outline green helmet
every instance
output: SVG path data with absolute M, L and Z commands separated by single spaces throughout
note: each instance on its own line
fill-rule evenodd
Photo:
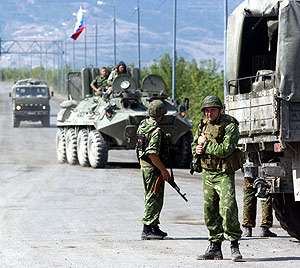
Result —
M 201 111 L 204 111 L 205 108 L 211 108 L 215 107 L 218 108 L 223 109 L 223 106 L 221 100 L 216 96 L 208 96 L 203 100 L 202 104 Z
M 148 109 L 148 113 L 150 117 L 156 118 L 167 113 L 167 109 L 163 102 L 159 100 L 153 100 L 149 105 Z

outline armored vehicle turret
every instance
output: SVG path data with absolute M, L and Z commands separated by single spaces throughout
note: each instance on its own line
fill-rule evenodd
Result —
M 300 31 L 299 19 L 300 15 L 300 1 L 254 0 L 244 2 L 229 16 L 227 36 L 227 63 L 226 77 L 228 83 L 226 101 L 226 111 L 240 122 L 240 146 L 245 152 L 244 172 L 246 177 L 256 178 L 255 185 L 257 189 L 257 196 L 263 198 L 270 192 L 273 197 L 273 206 L 275 210 L 275 214 L 281 225 L 289 234 L 300 240 L 300 63 L 299 59 Z
M 54 96 L 52 91 L 50 97 L 49 87 L 45 81 L 29 79 L 20 80 L 15 82 L 12 88 L 12 92 L 8 95 L 12 98 L 12 109 L 13 113 L 12 120 L 13 127 L 19 127 L 21 121 L 40 121 L 44 127 L 48 127 L 50 124 L 50 106 L 49 101 L 51 96 Z
M 88 67 L 79 72 L 72 72 L 68 74 L 68 99 L 61 104 L 62 110 L 58 113 L 57 120 L 57 129 L 56 140 L 57 157 L 60 163 L 67 162 L 73 165 L 78 163 L 82 166 L 90 166 L 96 168 L 103 168 L 107 165 L 108 157 L 108 153 L 110 149 L 134 149 L 136 142 L 136 131 L 141 120 L 148 116 L 147 109 L 150 102 L 158 99 L 163 101 L 168 110 L 164 118 L 160 124 L 161 128 L 167 133 L 171 133 L 172 137 L 172 146 L 171 153 L 174 166 L 179 167 L 187 167 L 191 161 L 191 153 L 190 144 L 192 140 L 192 135 L 191 131 L 192 125 L 186 117 L 188 109 L 188 98 L 181 107 L 172 101 L 165 93 L 166 86 L 162 78 L 157 75 L 149 75 L 144 78 L 142 82 L 141 88 L 137 88 L 137 69 L 132 70 L 133 76 L 125 75 L 119 75 L 114 81 L 112 85 L 112 93 L 109 95 L 105 93 L 99 96 L 94 96 L 90 84 L 93 78 L 99 74 L 99 68 Z

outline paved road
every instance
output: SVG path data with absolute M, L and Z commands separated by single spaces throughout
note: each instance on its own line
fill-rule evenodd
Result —
M 259 228 L 254 229 L 255 237 L 241 240 L 241 251 L 244 257 L 244 263 L 234 263 L 230 261 L 229 241 L 223 243 L 224 261 L 196 261 L 195 255 L 204 253 L 207 246 L 207 232 L 203 220 L 203 207 L 202 184 L 200 175 L 190 176 L 187 170 L 174 170 L 177 181 L 183 192 L 187 192 L 188 203 L 184 202 L 171 187 L 166 186 L 166 197 L 161 219 L 161 228 L 169 233 L 169 238 L 162 241 L 141 241 L 140 236 L 142 227 L 141 220 L 143 212 L 143 189 L 140 175 L 134 151 L 110 151 L 108 167 L 104 169 L 85 168 L 58 163 L 55 154 L 56 113 L 59 109 L 59 100 L 52 98 L 51 128 L 42 128 L 39 123 L 22 122 L 19 128 L 12 128 L 10 101 L 8 95 L 11 83 L 0 83 L 0 213 L 0 267 L 221 267 L 272 267 L 280 265 L 287 267 L 300 267 L 300 243 L 281 229 L 276 220 L 273 230 L 280 236 L 276 238 L 259 238 Z M 242 174 L 237 173 L 236 187 L 241 219 L 242 195 Z M 258 220 L 262 219 L 258 213 Z

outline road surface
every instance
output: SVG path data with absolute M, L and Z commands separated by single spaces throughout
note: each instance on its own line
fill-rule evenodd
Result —
M 22 122 L 19 128 L 12 128 L 11 104 L 8 94 L 12 84 L 1 82 L 0 87 L 0 218 L 0 267 L 154 267 L 272 267 L 280 265 L 286 267 L 300 267 L 300 242 L 291 237 L 281 228 L 275 219 L 273 231 L 278 234 L 278 238 L 259 238 L 260 227 L 253 230 L 254 237 L 241 240 L 240 248 L 244 258 L 243 263 L 233 263 L 230 259 L 230 244 L 227 240 L 223 244 L 224 261 L 197 261 L 194 256 L 204 253 L 208 244 L 207 238 L 208 234 L 204 224 L 203 211 L 202 179 L 199 174 L 191 176 L 187 170 L 175 169 L 176 180 L 182 191 L 187 193 L 188 204 L 172 188 L 166 185 L 165 202 L 161 217 L 161 229 L 169 233 L 169 237 L 162 241 L 140 241 L 142 226 L 141 220 L 143 212 L 143 186 L 134 151 L 110 151 L 108 166 L 104 169 L 86 168 L 57 163 L 55 150 L 56 116 L 61 100 L 54 97 L 51 101 L 51 125 L 48 129 L 41 127 L 40 123 Z M 237 172 L 236 187 L 240 220 L 242 215 L 242 174 Z M 259 207 L 258 214 L 258 226 L 261 218 L 261 211 Z

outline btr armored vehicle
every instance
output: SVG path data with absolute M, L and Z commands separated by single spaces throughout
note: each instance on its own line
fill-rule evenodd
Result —
M 253 0 L 244 2 L 229 16 L 227 36 L 227 63 L 226 77 L 228 83 L 226 101 L 226 112 L 239 120 L 241 137 L 239 143 L 245 154 L 244 175 L 256 179 L 254 184 L 257 189 L 257 196 L 262 198 L 271 192 L 273 199 L 273 206 L 275 210 L 275 214 L 281 225 L 289 234 L 300 240 L 300 63 L 299 59 L 300 29 L 299 19 L 300 15 L 300 1 L 278 0 Z
M 28 79 L 20 80 L 15 82 L 12 88 L 12 92 L 8 94 L 12 99 L 12 109 L 13 113 L 12 120 L 13 127 L 19 127 L 21 121 L 40 121 L 44 127 L 48 127 L 50 124 L 50 106 L 49 101 L 51 96 L 53 96 L 53 91 L 50 96 L 49 88 L 46 82 L 38 80 Z
M 173 101 L 164 93 L 166 86 L 162 78 L 156 75 L 149 75 L 144 78 L 140 88 L 137 87 L 138 70 L 134 68 L 132 71 L 133 76 L 125 75 L 119 75 L 114 81 L 112 85 L 112 93 L 102 92 L 105 94 L 98 96 L 94 96 L 93 91 L 90 86 L 91 81 L 99 74 L 99 69 L 94 67 L 86 67 L 80 72 L 72 72 L 68 74 L 68 99 L 61 104 L 62 110 L 58 113 L 57 118 L 56 150 L 58 159 L 60 163 L 67 162 L 74 165 L 78 163 L 82 166 L 90 166 L 96 168 L 103 168 L 107 165 L 108 157 L 108 153 L 110 149 L 134 149 L 136 144 L 136 131 L 142 119 L 148 116 L 147 109 L 150 102 L 154 100 L 162 100 L 167 107 L 168 111 L 160 125 L 166 133 L 171 133 L 172 137 L 172 144 L 171 153 L 173 165 L 177 167 L 183 167 L 188 166 L 192 159 L 190 144 L 192 140 L 191 123 L 186 117 L 188 109 L 188 99 L 185 100 L 181 107 L 178 102 Z

